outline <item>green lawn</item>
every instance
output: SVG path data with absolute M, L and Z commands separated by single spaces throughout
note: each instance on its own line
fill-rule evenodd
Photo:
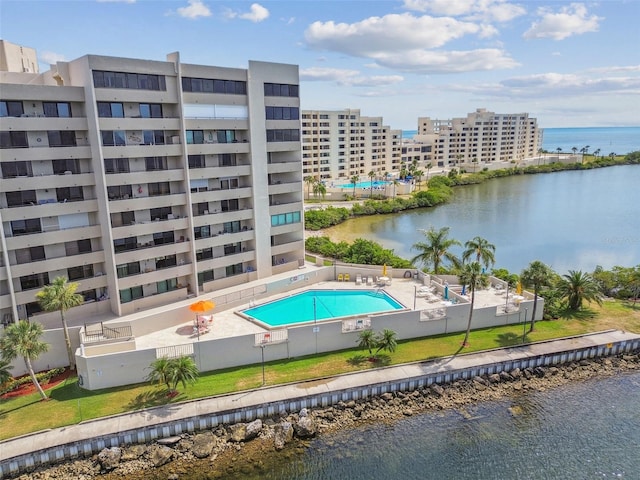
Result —
M 262 365 L 253 365 L 200 374 L 197 384 L 188 387 L 176 398 L 168 399 L 162 389 L 145 384 L 92 391 L 87 391 L 77 387 L 76 378 L 71 378 L 48 392 L 50 400 L 42 402 L 37 394 L 19 398 L 0 401 L 0 440 L 40 430 L 72 424 L 85 420 L 159 405 L 260 387 L 262 383 Z M 391 365 L 430 359 L 456 354 L 498 348 L 522 343 L 523 325 L 474 330 L 470 337 L 470 345 L 462 351 L 460 346 L 465 333 L 438 336 L 399 342 L 395 353 L 380 355 L 380 361 L 376 365 L 367 360 L 368 353 L 356 348 L 349 350 L 265 363 L 266 385 L 272 385 L 312 379 L 373 368 L 382 365 Z M 619 329 L 640 333 L 640 304 L 634 306 L 624 302 L 608 302 L 601 307 L 593 306 L 590 310 L 563 320 L 537 322 L 535 331 L 526 335 L 526 343 L 612 329 Z

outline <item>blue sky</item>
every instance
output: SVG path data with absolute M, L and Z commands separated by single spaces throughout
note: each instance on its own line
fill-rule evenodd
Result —
M 416 129 L 417 117 L 447 118 L 463 116 L 479 107 L 500 113 L 529 112 L 543 127 L 640 126 L 640 0 L 602 0 L 595 2 L 480 0 L 415 0 L 385 1 L 314 0 L 254 2 L 215 0 L 0 0 L 0 38 L 37 49 L 43 72 L 50 62 L 93 54 L 164 60 L 169 52 L 179 51 L 183 62 L 246 68 L 249 60 L 292 63 L 300 66 L 302 109 L 360 108 L 362 115 L 382 116 L 386 125 L 407 130 Z

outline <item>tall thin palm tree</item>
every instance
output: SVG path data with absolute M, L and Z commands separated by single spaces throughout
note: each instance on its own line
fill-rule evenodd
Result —
M 534 331 L 538 297 L 541 287 L 548 286 L 551 282 L 553 274 L 552 270 L 544 263 L 536 260 L 531 262 L 521 273 L 520 280 L 523 285 L 527 287 L 533 287 L 534 291 L 534 300 L 531 321 L 529 330 L 530 332 Z
M 353 196 L 355 199 L 356 193 L 356 185 L 358 182 L 359 178 L 357 175 L 353 175 L 350 179 L 350 180 L 353 185 Z
M 427 241 L 414 243 L 411 248 L 420 252 L 420 253 L 410 260 L 413 264 L 418 261 L 426 266 L 433 265 L 433 270 L 435 274 L 439 273 L 441 264 L 443 259 L 457 267 L 460 263 L 459 259 L 450 251 L 451 247 L 462 244 L 457 240 L 448 238 L 449 231 L 449 227 L 443 227 L 436 231 L 433 226 L 426 230 L 420 230 L 424 235 Z
M 601 149 L 599 148 L 594 151 L 594 156 L 597 161 L 597 159 L 601 151 Z
M 24 362 L 33 383 L 42 399 L 47 399 L 47 395 L 42 388 L 37 379 L 32 364 L 32 360 L 36 360 L 40 355 L 48 351 L 50 345 L 41 340 L 43 329 L 42 325 L 36 322 L 29 322 L 25 320 L 20 320 L 16 323 L 13 323 L 7 326 L 0 340 L 0 348 L 2 359 L 11 361 L 18 357 L 23 357 Z
M 573 148 L 571 149 L 574 155 L 577 153 L 578 149 L 578 148 L 574 146 L 575 147 L 571 147 Z
M 398 179 L 394 178 L 392 182 L 393 188 L 393 198 L 397 197 L 396 196 L 396 187 L 400 185 L 400 181 Z
M 429 172 L 430 170 L 433 166 L 432 162 L 429 162 L 425 164 L 425 167 L 427 171 L 427 176 L 426 180 L 428 184 L 429 176 Z
M 475 261 L 479 263 L 488 269 L 495 264 L 495 246 L 482 237 L 477 236 L 465 243 L 465 250 L 463 251 L 462 258 L 463 262 L 467 262 L 470 258 L 475 257 Z
M 377 173 L 373 170 L 372 170 L 368 173 L 368 177 L 370 178 L 370 187 L 371 191 L 370 198 L 373 198 L 373 185 L 376 174 Z
M 36 297 L 42 309 L 49 312 L 56 311 L 60 312 L 70 369 L 75 371 L 75 359 L 72 351 L 67 322 L 65 318 L 64 313 L 71 308 L 78 306 L 84 303 L 84 299 L 82 295 L 76 293 L 79 284 L 75 282 L 68 282 L 67 278 L 63 276 L 57 276 L 50 285 L 45 286 L 42 290 L 36 293 Z
M 562 147 L 557 147 L 556 150 L 559 155 L 562 151 L 563 150 Z
M 313 185 L 313 189 L 314 197 L 317 198 L 319 194 L 322 197 L 323 201 L 326 195 L 327 191 L 326 187 L 324 183 L 320 181 L 316 181 Z
M 476 261 L 470 263 L 464 264 L 458 273 L 458 277 L 461 284 L 467 285 L 471 293 L 470 309 L 469 312 L 467 330 L 463 342 L 463 346 L 468 346 L 468 341 L 470 333 L 472 322 L 476 290 L 482 289 L 487 287 L 489 283 L 489 279 L 487 274 L 483 273 L 481 264 Z
M 307 186 L 307 199 L 311 198 L 310 197 L 310 190 L 312 186 L 315 182 L 315 177 L 314 177 L 310 175 L 304 178 L 304 180 Z
M 563 298 L 567 300 L 567 304 L 570 310 L 576 311 L 581 309 L 584 301 L 602 303 L 602 295 L 597 283 L 590 274 L 579 271 L 569 270 L 568 274 L 563 275 L 557 285 L 558 291 Z

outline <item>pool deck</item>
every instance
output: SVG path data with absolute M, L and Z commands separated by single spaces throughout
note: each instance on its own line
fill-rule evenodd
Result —
M 317 283 L 266 298 L 252 304 L 247 303 L 231 309 L 210 312 L 213 316 L 213 322 L 206 333 L 198 335 L 193 333 L 193 321 L 182 323 L 178 325 L 141 336 L 136 337 L 136 349 L 146 349 L 190 343 L 207 340 L 260 333 L 268 330 L 234 313 L 241 310 L 306 291 L 310 289 L 357 290 L 375 290 L 382 289 L 407 308 L 413 310 L 415 301 L 416 310 L 425 310 L 441 308 L 445 305 L 444 299 L 431 297 L 429 298 L 416 296 L 417 290 L 424 285 L 412 278 L 393 278 L 390 284 L 380 287 L 376 285 L 356 284 L 353 279 L 347 282 L 329 281 Z M 487 289 L 476 293 L 475 307 L 479 308 L 483 306 L 504 304 L 506 300 L 503 292 Z

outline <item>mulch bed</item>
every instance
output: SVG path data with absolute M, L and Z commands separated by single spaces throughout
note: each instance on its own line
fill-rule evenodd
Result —
M 10 392 L 0 395 L 0 399 L 10 399 L 32 394 L 38 392 L 35 386 L 31 381 L 24 384 Z M 50 389 L 61 383 L 70 377 L 75 375 L 76 372 L 66 368 L 63 373 L 53 377 L 45 384 L 41 384 L 41 386 L 45 391 Z

